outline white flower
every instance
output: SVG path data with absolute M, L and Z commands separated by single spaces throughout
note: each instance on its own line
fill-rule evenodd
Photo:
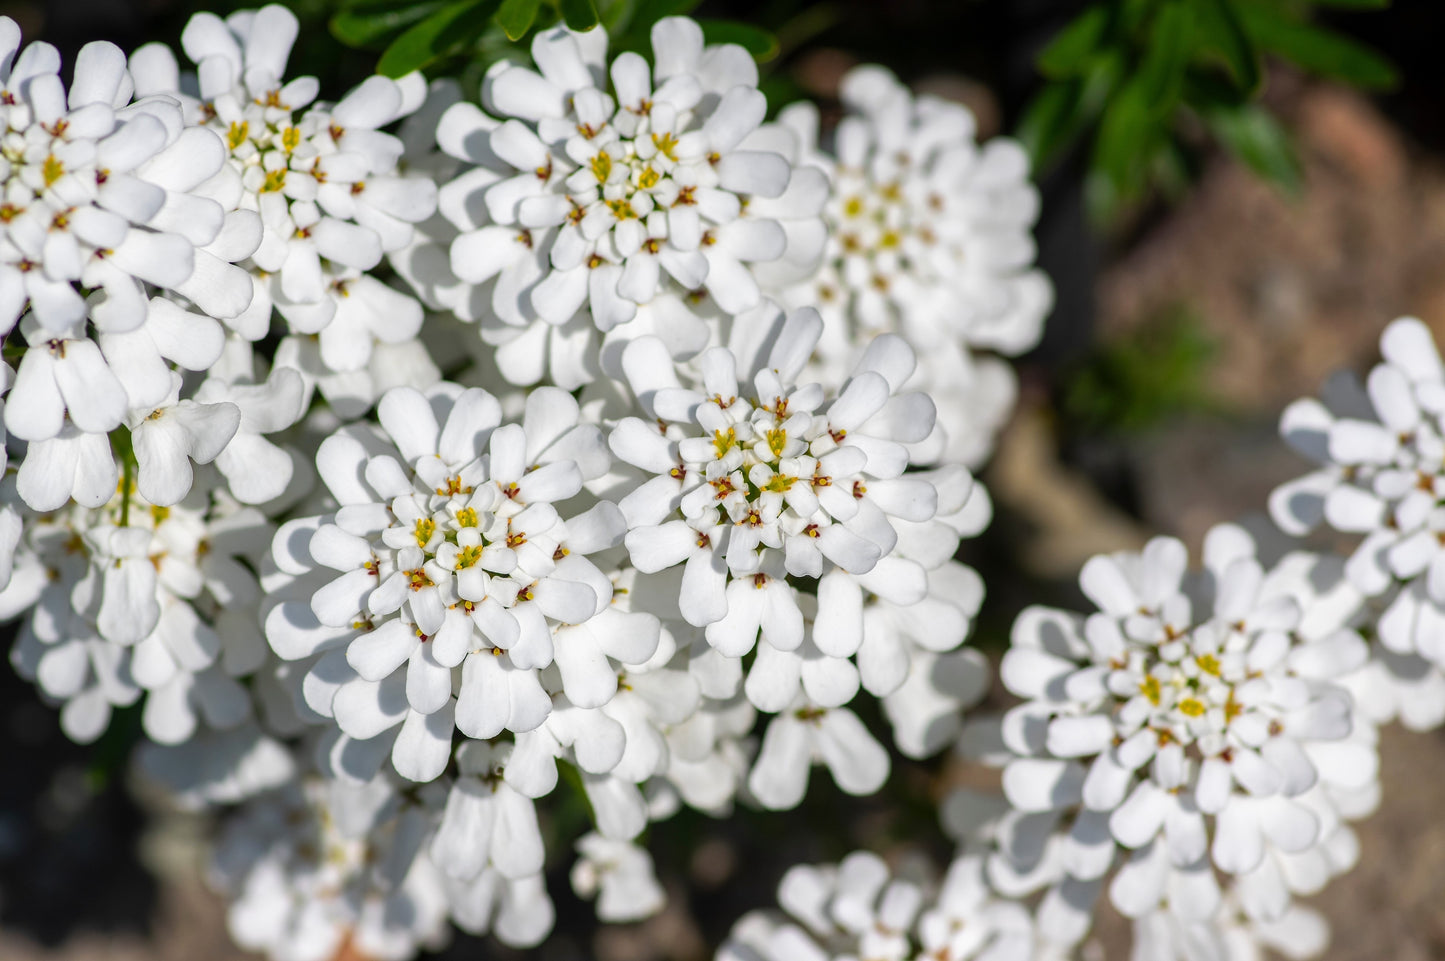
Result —
M 902 475 L 908 456 L 899 442 L 926 436 L 934 420 L 931 400 L 919 394 L 894 395 L 895 354 L 908 349 L 894 338 L 875 345 L 837 397 L 830 400 L 819 385 L 795 386 L 793 380 L 817 339 L 818 315 L 801 310 L 777 325 L 776 341 L 766 355 L 751 363 L 726 348 L 712 348 L 698 358 L 695 386 L 682 386 L 660 342 L 648 337 L 632 342 L 622 356 L 629 383 L 654 423 L 633 417 L 620 420 L 608 439 L 615 455 L 654 476 L 619 501 L 629 526 L 626 543 L 633 565 L 649 574 L 683 564 L 679 609 L 690 624 L 706 627 L 708 641 L 722 653 L 735 658 L 751 650 L 759 632 L 777 650 L 795 650 L 803 641 L 803 618 L 787 576 L 818 578 L 869 574 L 898 542 L 893 520 L 927 521 L 934 515 L 938 494 L 932 483 Z M 861 642 L 861 624 L 843 634 L 856 640 L 828 653 L 847 657 Z M 874 586 L 887 594 L 886 569 Z
M 579 839 L 576 846 L 580 855 L 570 872 L 572 887 L 579 897 L 596 900 L 596 909 L 599 920 L 610 922 L 626 922 L 640 920 L 658 912 L 665 904 L 666 894 L 654 876 L 652 860 L 646 850 L 626 842 L 613 841 L 596 834 L 588 834 Z
M 644 615 L 619 620 L 595 617 L 607 609 L 613 585 L 584 555 L 614 546 L 623 529 L 616 508 L 606 502 L 563 519 L 554 505 L 579 494 L 583 481 L 607 470 L 608 456 L 597 428 L 578 423 L 577 402 L 559 389 L 541 389 L 529 395 L 522 425 L 501 425 L 501 406 L 484 390 L 443 385 L 427 396 L 405 387 L 383 396 L 378 415 L 390 446 L 359 432 L 340 431 L 320 445 L 317 467 L 340 508 L 297 539 L 295 531 L 282 527 L 273 550 L 295 574 L 314 572 L 309 599 L 283 602 L 266 617 L 267 637 L 282 658 L 328 657 L 311 668 L 332 678 L 328 695 L 313 707 L 334 719 L 351 738 L 370 741 L 400 725 L 391 754 L 398 771 L 418 781 L 438 776 L 451 754 L 453 725 L 468 737 L 489 739 L 504 731 L 529 732 L 545 720 L 553 706 L 537 672 L 557 662 L 564 690 L 575 704 L 596 708 L 616 690 L 616 675 L 605 655 L 648 659 L 653 646 L 637 650 L 633 637 L 656 637 L 656 621 Z
M 1440 417 L 1445 411 L 1445 370 L 1428 328 L 1415 318 L 1401 318 L 1389 324 L 1380 340 L 1384 360 L 1368 376 L 1364 397 L 1347 383 L 1334 383 L 1325 404 L 1311 400 L 1296 401 L 1284 414 L 1280 429 L 1289 443 L 1324 466 L 1273 492 L 1270 502 L 1273 517 L 1288 533 L 1301 534 L 1322 521 L 1337 530 L 1364 535 L 1345 568 L 1352 583 L 1367 596 L 1383 596 L 1388 605 L 1378 619 L 1380 642 L 1397 656 L 1419 655 L 1441 667 L 1445 661 L 1445 551 L 1441 544 L 1445 515 L 1438 503 L 1445 481 L 1445 434 Z
M 425 802 L 418 804 L 401 797 L 383 780 L 359 786 L 311 778 L 249 802 L 227 826 L 216 848 L 207 880 L 228 899 L 227 926 L 236 943 L 246 949 L 265 952 L 273 961 L 329 961 L 345 946 L 379 961 L 407 961 L 424 948 L 440 948 L 447 939 L 448 896 L 441 875 L 418 850 L 418 842 L 434 817 Z
M 638 53 L 622 53 L 605 67 L 606 33 L 600 29 L 578 34 L 559 27 L 538 34 L 531 50 L 539 72 L 503 61 L 488 73 L 484 94 L 500 121 L 463 102 L 443 114 L 437 136 L 443 151 L 475 165 L 440 190 L 440 209 L 461 232 L 451 245 L 451 270 L 467 283 L 491 286 L 489 312 L 502 323 L 520 328 L 541 323 L 559 328 L 548 347 L 555 355 L 563 346 L 555 339 L 584 307 L 597 331 L 608 331 L 637 317 L 641 307 L 705 289 L 723 314 L 736 314 L 758 305 L 761 293 L 748 265 L 784 257 L 790 238 L 776 217 L 808 217 L 809 198 L 782 201 L 790 179 L 790 164 L 757 134 L 767 108 L 749 57 L 738 47 L 703 48 L 701 28 L 691 20 L 674 16 L 655 23 L 651 37 L 659 66 L 653 72 Z M 704 77 L 694 73 L 707 58 L 750 65 Z M 775 208 L 744 214 L 751 198 L 780 198 Z M 517 382 L 529 381 L 504 365 L 503 373 Z M 721 89 L 706 89 L 708 79 L 724 81 Z M 649 322 L 660 330 L 669 326 L 661 316 Z M 592 340 L 582 327 L 570 336 Z
M 67 702 L 61 721 L 71 738 L 88 742 L 106 729 L 112 707 L 130 704 L 146 693 L 142 722 L 148 736 L 164 745 L 185 742 L 201 727 L 230 730 L 250 717 L 250 699 L 235 679 L 255 671 L 265 658 L 264 640 L 245 611 L 260 601 L 255 577 L 237 558 L 250 557 L 263 545 L 267 527 L 260 515 L 223 500 L 198 497 L 174 506 L 154 505 L 132 489 L 93 509 L 77 506 L 29 521 L 25 545 L 48 573 L 43 589 L 24 599 L 39 604 L 24 625 L 12 656 L 22 675 L 35 680 L 47 695 Z M 24 595 L 26 586 L 12 581 L 7 595 Z
M 812 763 L 823 762 L 841 790 L 852 795 L 869 795 L 879 790 L 888 777 L 890 766 L 888 754 L 853 712 L 842 707 L 828 708 L 813 706 L 801 697 L 788 709 L 779 713 L 769 722 L 760 750 L 747 782 L 750 792 L 767 808 L 783 810 L 795 807 L 804 797 Z
M 1327 748 L 1351 735 L 1351 698 L 1332 682 L 1364 663 L 1367 649 L 1358 634 L 1342 629 L 1319 633 L 1302 628 L 1300 600 L 1255 559 L 1253 543 L 1241 529 L 1222 524 L 1206 536 L 1203 575 L 1185 582 L 1186 555 L 1180 542 L 1158 537 L 1141 553 L 1094 557 L 1083 568 L 1080 585 L 1101 610 L 1086 619 L 1043 608 L 1027 608 L 1015 622 L 1011 648 L 999 670 L 1006 688 L 1027 700 L 1004 719 L 1004 740 L 1019 756 L 1004 768 L 1004 790 L 1019 815 L 1009 821 L 1000 846 L 1017 871 L 1040 870 L 1059 878 L 1044 904 L 1056 913 L 1054 927 L 1080 938 L 1088 928 L 1087 904 L 1115 859 L 1116 846 L 1134 852 L 1110 883 L 1110 900 L 1128 916 L 1152 910 L 1167 882 L 1179 888 L 1169 901 L 1189 917 L 1207 918 L 1220 896 L 1210 865 L 1228 874 L 1247 875 L 1263 862 L 1268 844 L 1295 853 L 1317 842 L 1321 823 L 1300 800 L 1336 762 Z M 1043 869 L 1045 844 L 1055 818 L 1065 811 L 1079 812 L 1066 838 L 1047 845 L 1057 850 L 1052 868 Z
M 313 333 L 325 327 L 339 308 L 333 287 L 377 266 L 385 252 L 404 248 L 412 239 L 412 224 L 427 219 L 435 208 L 435 185 L 429 178 L 400 176 L 396 170 L 403 144 L 379 129 L 418 107 L 425 83 L 415 74 L 397 81 L 373 75 L 333 105 L 313 103 L 320 89 L 315 77 L 283 78 L 299 25 L 294 14 L 278 4 L 221 18 L 207 12 L 194 15 L 181 35 L 182 48 L 198 69 L 199 99 L 181 91 L 178 67 L 171 50 L 155 43 L 139 49 L 130 63 L 139 90 L 171 97 L 183 103 L 188 123 L 209 128 L 223 140 L 226 169 L 198 188 L 232 211 L 254 212 L 260 222 L 259 246 L 249 253 L 253 272 L 275 277 L 270 287 L 256 276 L 252 306 L 233 327 L 252 341 L 266 334 L 272 304 L 310 306 L 303 321 L 281 311 L 294 328 Z M 355 345 L 364 363 L 369 340 Z
M 207 464 L 215 460 L 225 449 L 237 432 L 241 419 L 240 409 L 231 402 L 204 403 L 178 399 L 182 382 L 179 374 L 171 373 L 172 383 L 169 395 L 151 409 L 131 409 L 127 420 L 138 469 L 136 482 L 139 493 L 154 505 L 169 506 L 179 503 L 191 489 L 193 474 L 191 463 Z
M 931 97 L 915 97 L 886 69 L 872 65 L 855 68 L 843 80 L 841 95 L 848 112 L 836 133 L 836 160 L 816 152 L 819 116 L 811 105 L 791 106 L 780 119 L 800 135 L 808 161 L 828 172 L 833 190 L 824 214 L 830 236 L 823 269 L 814 282 L 795 292 L 809 304 L 822 304 L 831 338 L 844 337 L 854 342 L 885 330 L 900 333 L 921 349 L 940 336 L 960 337 L 974 346 L 1018 354 L 1036 342 L 1053 296 L 1047 279 L 1029 266 L 1035 253 L 1030 231 L 1038 210 L 1037 193 L 1028 182 L 1028 161 L 1020 145 L 1000 137 L 980 147 L 974 143 L 974 119 L 966 108 Z
M 0 271 L 0 331 L 8 332 L 27 307 L 39 326 L 54 336 L 64 336 L 90 318 L 104 331 L 133 331 L 147 317 L 145 283 L 193 294 L 198 273 L 205 273 L 203 309 L 222 317 L 234 317 L 246 308 L 250 296 L 244 275 L 224 269 L 197 271 L 198 262 L 209 255 L 196 250 L 217 240 L 223 228 L 223 210 L 213 201 L 187 192 L 219 168 L 222 147 L 211 134 L 183 135 L 180 111 L 173 100 L 147 97 L 130 104 L 133 90 L 123 53 L 111 43 L 88 43 L 78 55 L 68 96 L 59 76 L 59 54 L 47 44 L 31 44 L 16 56 L 21 36 L 13 20 L 0 18 Z M 105 297 L 89 307 L 81 290 L 103 289 Z
M 788 870 L 778 888 L 778 902 L 784 913 L 754 912 L 738 922 L 717 956 L 718 961 L 826 961 L 860 957 L 882 961 L 922 961 L 933 958 L 963 961 L 1029 961 L 1037 956 L 1033 924 L 1024 907 L 995 897 L 983 879 L 981 860 L 965 854 L 954 861 L 940 886 L 915 864 L 896 876 L 878 856 L 862 851 L 849 854 L 839 865 L 798 865 Z

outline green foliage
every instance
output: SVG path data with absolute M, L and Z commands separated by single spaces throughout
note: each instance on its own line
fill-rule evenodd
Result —
M 580 32 L 601 25 L 609 32 L 611 49 L 650 52 L 649 38 L 652 26 L 663 17 L 690 13 L 701 0 L 322 0 L 333 8 L 328 24 L 333 37 L 346 47 L 382 51 L 377 71 L 394 78 L 419 69 L 431 76 L 464 74 L 474 80 L 487 65 L 500 58 L 524 57 L 534 34 L 560 23 Z M 780 46 L 776 33 L 758 26 L 727 20 L 703 20 L 702 24 L 709 43 L 739 43 L 761 61 L 777 56 Z M 811 18 L 795 18 L 784 25 L 806 34 L 812 21 L 819 21 L 818 11 L 827 7 L 822 3 L 803 12 Z
M 1074 429 L 1084 433 L 1136 433 L 1150 428 L 1171 417 L 1187 413 L 1218 412 L 1219 406 L 1205 388 L 1204 379 L 1216 353 L 1216 344 L 1202 328 L 1196 317 L 1183 308 L 1174 308 L 1145 323 L 1137 332 L 1098 344 L 1092 355 L 1063 382 L 1060 411 Z
M 1040 167 L 1049 164 L 1092 130 L 1090 196 L 1094 215 L 1104 220 L 1144 198 L 1150 190 L 1184 182 L 1189 154 L 1205 132 L 1263 176 L 1289 190 L 1298 186 L 1300 171 L 1288 139 L 1276 121 L 1253 101 L 1261 94 L 1266 58 L 1282 59 L 1312 74 L 1373 90 L 1390 88 L 1398 77 L 1388 61 L 1350 38 L 1309 21 L 1314 5 L 1364 9 L 1386 7 L 1388 0 L 1097 0 L 1058 33 L 1037 58 L 1037 68 L 1047 80 L 1021 120 L 1018 134 Z

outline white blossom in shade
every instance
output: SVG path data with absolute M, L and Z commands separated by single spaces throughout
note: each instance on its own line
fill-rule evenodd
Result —
M 1386 328 L 1381 339 L 1382 362 L 1370 371 L 1363 390 L 1345 377 L 1328 385 L 1324 401 L 1298 400 L 1284 412 L 1280 430 L 1289 444 L 1321 464 L 1320 468 L 1277 489 L 1270 498 L 1271 515 L 1286 532 L 1300 535 L 1322 522 L 1339 531 L 1364 535 L 1345 566 L 1349 580 L 1365 595 L 1379 599 L 1378 639 L 1403 668 L 1416 655 L 1445 668 L 1445 551 L 1440 547 L 1445 518 L 1438 504 L 1440 490 L 1445 490 L 1445 434 L 1441 418 L 1445 411 L 1445 369 L 1428 328 L 1415 318 L 1400 318 Z
M 841 94 L 847 114 L 837 127 L 832 157 L 819 152 L 819 115 L 813 106 L 799 103 L 784 110 L 779 121 L 795 130 L 804 145 L 803 162 L 826 171 L 833 185 L 824 218 L 829 234 L 822 267 L 813 280 L 788 290 L 789 303 L 819 305 L 828 328 L 822 350 L 844 354 L 879 332 L 898 332 L 926 355 L 939 340 L 960 340 L 974 347 L 1016 355 L 1036 343 L 1053 295 L 1045 275 L 1031 266 L 1035 250 L 1031 230 L 1038 211 L 1037 192 L 1028 181 L 1028 160 L 1019 144 L 1003 137 L 976 145 L 974 119 L 965 107 L 928 96 L 915 97 L 886 69 L 872 65 L 855 68 L 843 80 Z
M 136 486 L 141 496 L 153 504 L 166 507 L 179 503 L 191 490 L 194 477 L 192 463 L 208 464 L 217 459 L 235 436 L 241 421 L 240 407 L 228 401 L 206 403 L 178 399 L 183 379 L 172 371 L 170 393 L 152 408 L 131 409 L 126 419 L 137 467 Z
M 173 99 L 146 97 L 131 103 L 134 90 L 124 54 L 110 42 L 89 43 L 78 53 L 69 92 L 60 80 L 60 56 L 49 44 L 33 43 L 20 50 L 20 32 L 13 19 L 0 18 L 0 265 L 0 331 L 8 332 L 24 312 L 53 336 L 65 336 L 90 319 L 101 329 L 119 333 L 137 328 L 147 317 L 147 283 L 189 294 L 204 273 L 203 309 L 220 317 L 234 317 L 245 309 L 251 296 L 244 274 L 198 249 L 213 244 L 223 232 L 224 211 L 212 200 L 188 193 L 193 186 L 220 169 L 222 146 L 210 133 L 184 134 L 180 109 Z M 224 245 L 245 248 L 244 239 L 228 238 Z M 104 293 L 87 305 L 86 295 L 92 290 Z
M 541 873 L 513 880 L 488 867 L 472 881 L 461 882 L 449 876 L 443 878 L 453 921 L 462 930 L 475 935 L 494 934 L 500 942 L 514 949 L 536 947 L 551 933 L 555 919 L 555 909 L 546 889 L 544 877 Z
M 1311 909 L 1293 903 L 1275 920 L 1262 922 L 1248 917 L 1239 910 L 1236 899 L 1228 897 L 1215 916 L 1204 921 L 1184 922 L 1168 911 L 1157 911 L 1134 921 L 1131 961 L 1261 961 L 1276 956 L 1296 961 L 1317 957 L 1323 954 L 1329 943 L 1329 925 L 1323 916 Z
M 347 949 L 380 961 L 406 961 L 424 949 L 438 949 L 449 941 L 447 893 L 441 875 L 420 850 L 433 816 L 426 799 L 410 802 L 383 779 L 360 785 L 310 778 L 247 802 L 225 828 L 217 844 L 207 880 L 227 901 L 227 928 L 238 945 L 278 961 L 328 961 Z
M 282 787 L 296 777 L 296 759 L 288 746 L 265 732 L 253 719 L 231 730 L 216 731 L 206 730 L 181 745 L 166 745 L 145 741 L 137 748 L 136 766 L 151 781 L 165 788 L 171 801 L 184 810 L 203 810 L 212 806 L 239 803 L 266 791 Z
M 771 347 L 754 361 L 727 348 L 711 348 L 698 357 L 695 375 L 679 380 L 662 344 L 651 337 L 634 340 L 622 354 L 629 384 L 650 419 L 624 417 L 611 432 L 608 443 L 619 459 L 652 476 L 618 502 L 628 526 L 626 544 L 633 566 L 647 574 L 681 565 L 680 611 L 689 624 L 705 626 L 707 641 L 724 656 L 739 657 L 752 649 L 759 634 L 777 651 L 795 651 L 803 641 L 804 618 L 788 576 L 817 579 L 820 591 L 857 592 L 853 579 L 870 577 L 877 593 L 889 593 L 894 569 L 886 560 L 900 538 L 894 521 L 927 522 L 934 514 L 939 494 L 930 481 L 902 474 L 909 460 L 902 443 L 926 436 L 933 424 L 933 403 L 922 393 L 894 394 L 894 355 L 908 349 L 894 337 L 868 352 L 836 398 L 816 384 L 795 385 L 794 378 L 815 344 L 820 324 L 816 313 L 803 309 L 779 321 Z M 841 633 L 838 648 L 824 653 L 847 657 L 862 640 L 857 624 Z
M 250 718 L 250 698 L 236 679 L 258 670 L 267 655 L 264 640 L 248 612 L 259 603 L 260 593 L 250 565 L 270 530 L 262 515 L 221 498 L 196 497 L 175 506 L 153 505 L 132 490 L 95 509 L 76 506 L 30 519 L 24 537 L 25 567 L 43 572 L 45 579 L 14 578 L 0 597 L 7 617 L 37 605 L 22 626 L 11 660 L 22 675 L 35 681 L 46 696 L 65 703 L 60 721 L 67 734 L 77 741 L 91 741 L 107 728 L 112 709 L 145 698 L 141 724 L 149 738 L 162 744 L 181 744 L 201 729 L 230 730 Z
M 1239 527 L 1219 525 L 1205 537 L 1204 571 L 1186 578 L 1187 553 L 1175 539 L 1156 538 L 1140 553 L 1094 557 L 1082 568 L 1080 584 L 1100 610 L 1087 618 L 1035 606 L 1018 617 L 1000 675 L 1006 688 L 1026 700 L 1003 720 L 1003 740 L 1017 756 L 1006 764 L 1002 784 L 1015 811 L 1001 829 L 994 882 L 1024 890 L 1050 883 L 1041 908 L 1049 930 L 1075 941 L 1087 931 L 1093 901 L 1120 853 L 1128 855 L 1107 885 L 1110 900 L 1126 916 L 1139 917 L 1156 907 L 1162 894 L 1185 919 L 1207 920 L 1221 897 L 1214 870 L 1243 879 L 1259 868 L 1271 847 L 1292 855 L 1318 842 L 1322 825 L 1304 797 L 1316 784 L 1355 779 L 1360 757 L 1344 745 L 1352 731 L 1352 699 L 1335 681 L 1364 664 L 1368 649 L 1359 634 L 1346 628 L 1314 631 L 1290 589 L 1295 572 L 1277 576 L 1256 560 L 1253 540 Z M 1076 817 L 1066 833 L 1053 834 L 1055 823 L 1064 815 Z M 1250 903 L 1251 912 L 1268 920 L 1268 904 Z
M 666 894 L 654 875 L 652 859 L 646 850 L 631 843 L 611 840 L 596 834 L 588 834 L 579 839 L 576 845 L 579 856 L 570 873 L 571 886 L 579 897 L 590 900 L 595 898 L 598 919 L 610 923 L 637 921 L 657 913 L 665 904 Z
M 513 745 L 502 743 L 493 745 L 474 741 L 463 744 L 457 751 L 458 776 L 447 792 L 444 811 L 430 845 L 431 858 L 445 874 L 462 882 L 475 881 L 489 866 L 510 880 L 536 876 L 543 868 L 544 848 L 533 797 L 513 785 L 519 774 L 508 769 L 514 757 Z
M 700 25 L 685 18 L 669 16 L 651 28 L 656 67 L 629 51 L 606 63 L 606 31 L 572 32 L 560 27 L 540 33 L 531 46 L 536 69 L 501 61 L 488 73 L 483 93 L 491 115 L 468 103 L 456 103 L 442 115 L 436 136 L 443 151 L 470 165 L 439 191 L 439 208 L 459 232 L 449 251 L 452 272 L 465 282 L 484 287 L 460 313 L 484 319 L 483 336 L 494 343 L 525 341 L 525 352 L 547 362 L 560 384 L 591 376 L 575 355 L 579 347 L 595 353 L 596 335 L 638 318 L 642 332 L 656 332 L 682 351 L 695 352 L 707 343 L 708 327 L 683 305 L 683 299 L 704 292 L 718 314 L 734 315 L 758 305 L 761 294 L 750 265 L 780 259 L 789 253 L 790 234 L 780 220 L 816 220 L 822 185 L 789 193 L 791 166 L 778 150 L 779 137 L 760 128 L 767 108 L 751 60 L 740 47 L 704 46 Z M 519 384 L 534 380 L 536 364 L 515 370 L 507 363 L 502 372 Z M 730 68 L 710 71 L 706 64 L 724 62 Z
M 343 311 L 336 287 L 377 266 L 386 252 L 401 249 L 412 240 L 412 224 L 425 220 L 435 210 L 435 183 L 425 176 L 405 176 L 397 171 L 402 141 L 380 129 L 417 108 L 426 85 L 417 74 L 397 80 L 372 75 L 334 104 L 315 102 L 320 88 L 314 76 L 285 79 L 286 67 L 299 27 L 295 14 L 275 3 L 257 10 L 240 10 L 224 20 L 209 12 L 193 15 L 182 34 L 181 48 L 196 67 L 197 97 L 184 91 L 174 53 L 159 43 L 139 48 L 129 62 L 138 90 L 180 100 L 188 124 L 207 127 L 224 141 L 225 168 L 196 189 L 231 211 L 252 211 L 260 218 L 260 238 L 247 264 L 253 272 L 254 301 L 234 329 L 252 341 L 266 335 L 273 304 L 295 331 L 317 333 Z M 369 340 L 332 335 L 323 345 L 323 357 L 332 369 L 351 370 L 364 363 Z
M 780 810 L 795 808 L 805 794 L 812 765 L 819 762 L 827 767 L 835 782 L 845 793 L 862 796 L 877 792 L 887 779 L 890 769 L 889 755 L 853 711 L 843 707 L 826 708 L 811 705 L 801 695 L 797 701 L 769 720 L 758 755 L 747 780 L 748 791 L 766 808 Z
M 1032 920 L 1024 906 L 995 897 L 984 880 L 981 860 L 967 854 L 956 859 L 940 883 L 916 863 L 896 875 L 881 858 L 868 852 L 854 852 L 837 865 L 798 865 L 787 871 L 778 888 L 779 911 L 753 912 L 739 921 L 716 956 L 719 961 L 829 961 L 858 958 L 880 961 L 1028 961 L 1045 957 L 1037 951 Z
M 294 333 L 282 339 L 274 354 L 274 367 L 288 367 L 299 371 L 303 381 L 303 407 L 309 406 L 315 394 L 319 393 L 338 418 L 357 419 L 375 405 L 381 396 L 394 387 L 408 387 L 425 391 L 442 381 L 441 373 L 422 341 L 413 338 L 394 343 L 374 337 L 367 364 L 363 368 L 351 371 L 335 371 L 327 366 L 320 353 L 318 338 Z
M 339 506 L 335 513 L 280 529 L 273 550 L 279 566 L 305 581 L 306 595 L 279 604 L 266 615 L 266 632 L 274 651 L 287 660 L 323 655 L 310 669 L 319 693 L 307 703 L 336 722 L 348 738 L 388 746 L 395 769 L 414 780 L 432 780 L 450 759 L 453 730 L 480 739 L 534 730 L 549 716 L 553 701 L 538 672 L 557 663 L 563 693 L 580 708 L 598 708 L 617 690 L 610 656 L 645 662 L 656 646 L 657 620 L 645 614 L 605 618 L 613 584 L 585 555 L 615 546 L 624 526 L 617 508 L 606 501 L 562 517 L 556 505 L 579 495 L 584 480 L 605 472 L 610 459 L 598 428 L 580 422 L 576 400 L 552 387 L 529 394 L 521 424 L 502 425 L 500 402 L 482 389 L 443 384 L 426 395 L 406 387 L 390 390 L 379 404 L 380 434 L 345 428 L 321 443 L 316 459 L 321 476 Z
M 214 461 L 233 496 L 243 504 L 260 504 L 274 500 L 286 491 L 295 471 L 292 452 L 265 438 L 294 426 L 304 412 L 305 387 L 303 375 L 292 367 L 274 367 L 260 382 L 256 381 L 256 360 L 247 341 L 236 339 L 230 342 L 231 348 L 242 356 L 234 360 L 236 371 L 214 371 L 194 394 L 197 405 L 228 404 L 238 409 L 239 417 L 235 433 Z

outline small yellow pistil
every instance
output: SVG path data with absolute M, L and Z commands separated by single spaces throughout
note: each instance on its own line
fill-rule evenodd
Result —
M 150 510 L 153 525 L 158 527 L 169 518 L 171 511 L 170 507 L 151 505 Z
M 590 168 L 599 183 L 605 183 L 610 175 L 612 168 L 612 157 L 604 151 L 595 155 L 590 162 Z
M 1139 686 L 1140 691 L 1153 705 L 1158 706 L 1161 701 L 1161 688 L 1159 680 L 1153 676 L 1148 676 Z
M 642 189 L 650 189 L 655 186 L 660 181 L 661 176 L 656 170 L 651 167 L 647 167 L 638 175 L 638 186 Z
M 762 489 L 766 491 L 778 493 L 784 493 L 790 490 L 796 480 L 794 477 L 779 474 L 772 477 Z
M 245 121 L 231 121 L 227 135 L 227 142 L 230 149 L 234 151 L 240 147 L 249 137 L 249 124 Z
M 418 518 L 415 523 L 414 535 L 419 548 L 425 548 L 432 538 L 435 533 L 436 525 L 435 521 L 429 518 Z
M 267 172 L 263 183 L 259 192 L 263 193 L 272 192 L 278 192 L 284 188 L 287 170 L 283 167 Z
M 1206 711 L 1206 707 L 1203 702 L 1195 698 L 1189 697 L 1181 700 L 1178 706 L 1180 711 L 1188 717 L 1201 717 Z
M 301 139 L 301 132 L 298 127 L 288 126 L 283 130 L 281 140 L 283 149 L 287 154 L 291 153 L 300 145 Z
M 479 545 L 462 548 L 459 552 L 456 561 L 456 566 L 458 570 L 470 568 L 478 563 L 483 551 L 483 547 Z
M 730 427 L 725 431 L 715 429 L 713 441 L 717 457 L 721 460 L 737 443 L 735 428 Z
M 638 216 L 629 201 L 624 199 L 604 201 L 608 208 L 618 220 L 637 219 Z
M 674 162 L 678 159 L 675 151 L 679 141 L 670 133 L 653 133 L 651 137 L 654 147 L 668 159 Z
M 785 429 L 781 428 L 766 430 L 766 438 L 769 448 L 775 457 L 781 457 L 787 442 L 787 434 Z
M 51 187 L 64 175 L 65 171 L 63 163 L 51 153 L 42 164 L 42 173 L 46 186 Z
M 1196 662 L 1200 669 L 1207 674 L 1214 676 L 1219 676 L 1221 670 L 1221 666 L 1217 658 L 1210 654 L 1204 654 L 1196 657 Z
M 468 528 L 474 528 L 478 526 L 478 515 L 475 508 L 468 507 L 460 510 L 456 513 L 456 522 L 459 527 Z
M 417 568 L 405 572 L 406 577 L 409 585 L 413 591 L 418 591 L 424 588 L 434 586 L 432 581 L 423 568 Z

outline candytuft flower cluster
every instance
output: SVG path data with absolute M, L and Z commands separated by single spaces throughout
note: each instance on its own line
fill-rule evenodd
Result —
M 1445 522 L 1440 510 L 1445 369 L 1422 323 L 1391 324 L 1367 386 L 1290 407 L 1283 433 L 1322 466 L 1271 498 L 1278 525 L 1295 535 L 1321 523 L 1366 536 L 1349 560 L 1268 544 L 1229 524 L 1210 532 L 1197 570 L 1177 539 L 1090 560 L 1079 578 L 1092 614 L 1030 606 L 1016 619 L 999 675 L 1019 704 L 1001 718 L 965 717 L 989 689 L 989 661 L 966 643 L 985 596 L 984 577 L 956 557 L 991 521 L 990 493 L 975 478 L 1017 393 L 1009 358 L 1037 344 L 1053 294 L 1033 262 L 1038 200 L 1021 146 L 1002 137 L 980 145 L 967 109 L 911 91 L 880 66 L 846 75 L 836 126 L 809 104 L 769 105 L 752 55 L 685 17 L 664 17 L 619 45 L 604 29 L 539 23 L 526 47 L 483 67 L 478 103 L 449 79 L 370 76 L 350 90 L 329 91 L 292 61 L 298 18 L 275 5 L 189 20 L 178 46 L 88 44 L 71 65 L 0 17 L 0 417 L 0 616 L 20 622 L 11 660 L 77 742 L 96 741 L 133 709 L 144 737 L 136 767 L 185 809 L 228 808 L 208 872 L 237 944 L 278 959 L 411 958 L 462 930 L 528 948 L 547 938 L 557 917 L 547 881 L 564 875 L 604 922 L 637 921 L 663 909 L 673 885 L 654 862 L 649 827 L 686 807 L 710 815 L 797 808 L 812 788 L 866 796 L 888 786 L 896 758 L 971 757 L 1002 768 L 1002 798 L 957 791 L 942 807 L 958 849 L 946 872 L 864 851 L 784 876 L 775 911 L 747 915 L 718 955 L 725 959 L 1057 959 L 1077 953 L 1102 902 L 1134 921 L 1139 957 L 1248 957 L 1263 944 L 1317 950 L 1323 922 L 1295 902 L 1352 864 L 1355 821 L 1377 803 L 1375 726 L 1397 717 L 1419 728 L 1445 720 Z

